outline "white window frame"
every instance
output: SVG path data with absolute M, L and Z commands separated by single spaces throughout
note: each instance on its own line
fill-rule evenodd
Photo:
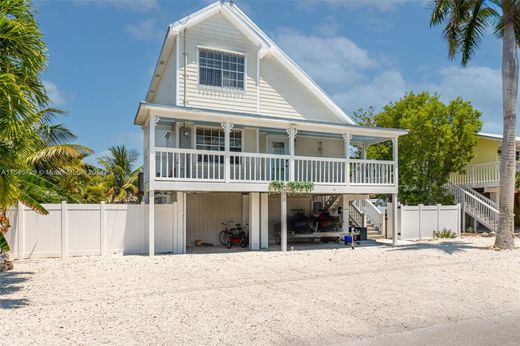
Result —
M 200 149 L 198 148 L 197 137 L 197 132 L 199 129 L 206 130 L 215 130 L 224 131 L 221 127 L 215 126 L 197 126 L 194 130 L 195 135 L 194 138 L 194 149 L 201 150 L 207 150 L 209 149 Z M 244 134 L 243 129 L 233 129 L 230 131 L 234 132 L 238 132 L 240 133 L 241 141 L 240 151 L 232 151 L 230 150 L 231 153 L 235 152 L 243 152 L 244 148 Z M 215 152 L 225 152 L 223 151 L 216 151 L 215 149 Z
M 196 63 L 197 77 L 197 86 L 202 89 L 214 90 L 230 92 L 235 93 L 243 93 L 247 92 L 247 77 L 248 61 L 246 53 L 224 49 L 212 47 L 197 45 L 197 59 Z M 230 54 L 239 55 L 243 57 L 244 59 L 243 87 L 244 88 L 239 88 L 220 86 L 214 86 L 202 84 L 200 82 L 200 50 L 210 50 Z

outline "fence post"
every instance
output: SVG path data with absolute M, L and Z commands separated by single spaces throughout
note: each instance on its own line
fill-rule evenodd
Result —
M 436 231 L 440 231 L 440 210 L 441 204 L 437 204 L 437 210 L 436 227 Z
M 67 215 L 67 202 L 62 200 L 61 205 L 61 256 L 62 258 L 67 256 L 68 252 L 67 243 L 68 245 L 67 232 L 68 234 Z
M 25 255 L 25 222 L 24 207 L 22 203 L 18 201 L 17 210 L 17 222 L 16 227 L 18 239 L 18 259 L 24 259 Z
M 418 218 L 419 222 L 419 230 L 418 228 L 419 236 L 419 240 L 422 240 L 422 220 L 423 204 L 419 204 L 419 214 Z
M 460 237 L 461 233 L 461 228 L 462 218 L 464 214 L 464 213 L 461 212 L 461 205 L 459 202 L 457 205 L 457 221 L 458 219 L 457 226 L 457 237 Z
M 105 255 L 106 253 L 106 206 L 104 201 L 103 200 L 100 204 L 100 255 Z

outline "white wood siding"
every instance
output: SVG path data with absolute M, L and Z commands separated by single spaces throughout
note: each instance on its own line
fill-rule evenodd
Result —
M 319 120 L 333 122 L 340 122 L 337 116 L 330 110 L 314 95 L 308 90 L 306 86 L 284 67 L 274 58 L 269 55 L 260 60 L 260 113 L 266 115 L 290 117 L 311 120 Z
M 187 30 L 187 61 L 186 106 L 199 108 L 267 115 L 334 122 L 343 122 L 316 96 L 298 79 L 272 56 L 268 54 L 260 60 L 259 66 L 260 72 L 259 86 L 257 83 L 257 47 L 245 36 L 222 14 L 216 14 L 211 17 Z M 245 90 L 236 90 L 198 85 L 198 47 L 242 53 L 246 56 Z M 167 105 L 174 105 L 178 94 L 177 105 L 184 106 L 184 32 L 181 31 L 172 47 L 158 86 L 152 102 Z M 174 82 L 178 75 L 178 83 Z M 178 44 L 178 53 L 175 49 Z M 178 66 L 178 74 L 175 67 Z
M 253 113 L 257 111 L 256 60 L 257 48 L 232 24 L 222 14 L 217 14 L 187 30 L 187 50 L 188 54 L 187 77 L 187 106 L 219 110 Z M 220 50 L 227 50 L 242 53 L 246 55 L 245 91 L 233 90 L 198 85 L 198 46 Z M 179 75 L 179 105 L 183 105 L 184 95 L 184 61 L 181 61 Z M 179 56 L 181 60 L 184 47 L 184 33 L 181 33 L 179 42 L 181 48 Z
M 173 44 L 171 51 L 169 53 L 169 58 L 167 59 L 165 68 L 162 74 L 162 77 L 159 84 L 154 97 L 151 102 L 166 105 L 175 105 L 176 89 L 176 55 L 176 47 L 178 40 Z

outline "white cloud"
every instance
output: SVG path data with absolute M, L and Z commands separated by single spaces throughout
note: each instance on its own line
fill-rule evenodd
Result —
M 352 86 L 359 82 L 363 75 L 363 71 L 373 69 L 378 67 L 378 63 L 370 56 L 367 50 L 361 48 L 348 38 L 341 36 L 324 37 L 312 35 L 308 36 L 293 30 L 285 29 L 281 29 L 274 35 L 274 39 L 286 52 L 293 59 L 310 75 L 321 85 L 332 88 Z
M 148 18 L 137 24 L 132 24 L 128 25 L 124 28 L 126 32 L 130 33 L 136 40 L 156 40 L 165 36 L 165 31 L 158 27 L 156 20 L 152 18 Z
M 96 5 L 109 6 L 120 9 L 125 9 L 142 12 L 145 12 L 158 9 L 159 5 L 157 0 L 73 0 L 74 3 L 80 5 Z
M 47 92 L 47 94 L 53 104 L 58 105 L 63 105 L 66 101 L 66 99 L 64 93 L 53 83 L 49 81 L 43 80 L 43 84 Z
M 280 29 L 273 36 L 274 40 L 301 66 L 304 71 L 329 93 L 339 106 L 349 113 L 357 109 L 372 106 L 379 110 L 386 104 L 399 100 L 408 91 L 420 92 L 424 90 L 441 95 L 442 100 L 446 102 L 460 96 L 482 112 L 484 121 L 484 131 L 501 132 L 502 116 L 501 85 L 501 70 L 483 66 L 475 66 L 464 68 L 456 66 L 446 66 L 433 71 L 417 71 L 421 73 L 427 73 L 428 82 L 407 79 L 399 67 L 399 60 L 388 56 L 374 54 L 345 36 L 330 36 L 308 35 L 292 30 Z

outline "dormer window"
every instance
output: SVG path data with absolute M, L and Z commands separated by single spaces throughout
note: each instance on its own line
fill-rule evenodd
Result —
M 244 85 L 245 58 L 243 55 L 207 49 L 199 49 L 199 84 L 207 86 L 244 90 Z

